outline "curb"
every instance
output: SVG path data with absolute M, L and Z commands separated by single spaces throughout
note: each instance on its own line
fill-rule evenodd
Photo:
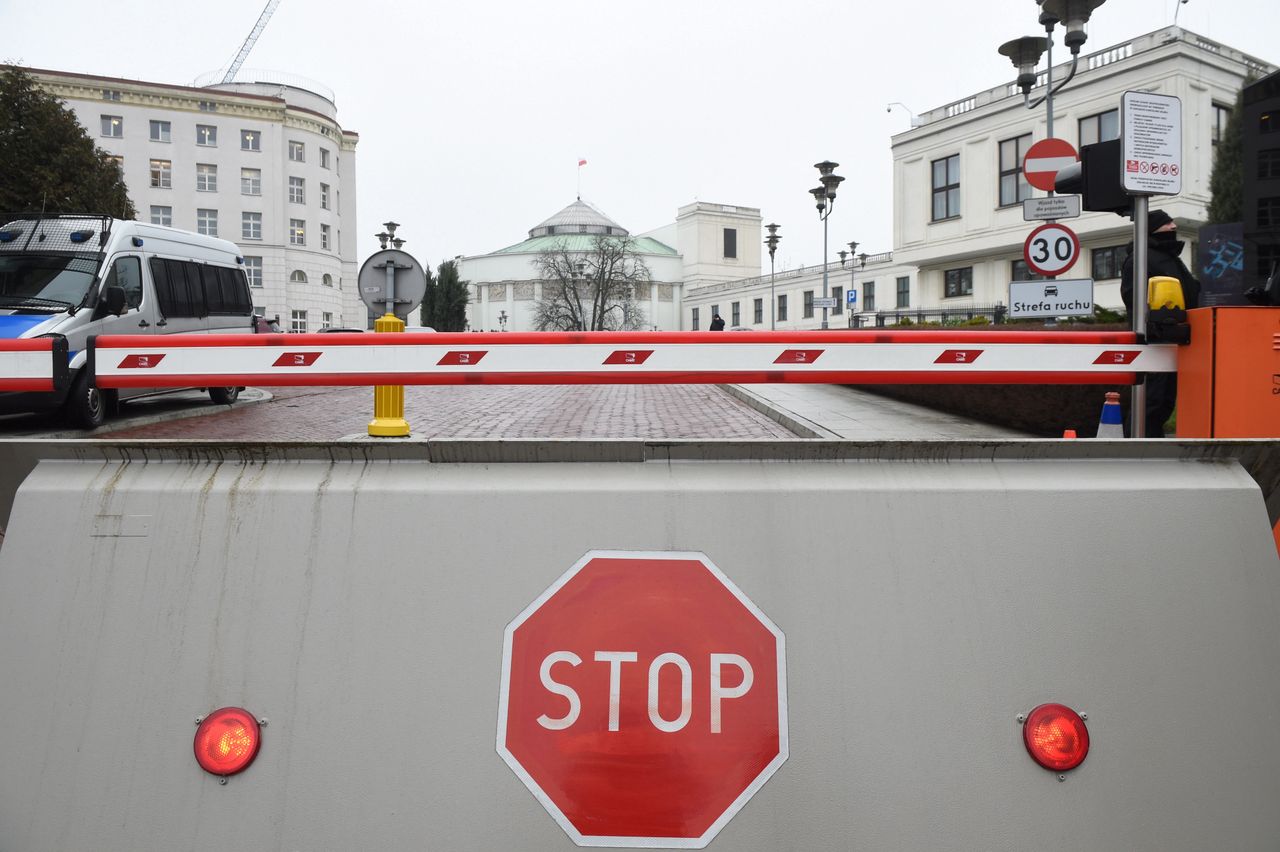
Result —
M 824 428 L 816 423 L 778 406 L 742 386 L 722 384 L 716 386 L 752 409 L 785 427 L 800 437 L 814 439 L 841 439 L 840 435 Z

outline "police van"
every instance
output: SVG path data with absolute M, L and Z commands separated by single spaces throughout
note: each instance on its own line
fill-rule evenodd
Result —
M 228 241 L 165 227 L 104 217 L 56 215 L 7 220 L 0 228 L 0 338 L 27 338 L 56 335 L 67 338 L 72 378 L 65 392 L 0 393 L 0 413 L 61 411 L 69 421 L 82 428 L 96 428 L 126 397 L 155 393 L 154 389 L 97 389 L 85 369 L 87 340 L 94 335 L 252 332 L 253 310 L 244 264 L 236 245 Z M 213 403 L 234 403 L 240 387 L 208 388 Z

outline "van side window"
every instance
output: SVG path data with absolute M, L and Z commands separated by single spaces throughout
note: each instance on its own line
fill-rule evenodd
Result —
M 205 316 L 203 291 L 200 278 L 199 267 L 192 263 L 168 259 L 152 259 L 152 267 L 161 311 L 165 317 L 176 318 L 188 318 Z M 164 271 L 159 274 L 155 274 L 156 266 L 161 266 Z
M 227 313 L 224 301 L 217 267 L 205 264 L 199 267 L 203 293 L 208 315 L 219 315 Z
M 224 311 L 228 314 L 235 315 L 246 315 L 252 313 L 252 303 L 245 274 L 242 270 L 226 267 L 216 267 L 218 274 L 221 288 Z
M 140 307 L 143 294 L 140 259 L 136 257 L 128 256 L 116 258 L 104 283 L 104 292 L 106 287 L 118 286 L 124 289 L 127 307 L 136 309 Z

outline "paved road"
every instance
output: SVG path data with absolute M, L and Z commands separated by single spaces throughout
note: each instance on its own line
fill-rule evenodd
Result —
M 610 438 L 667 439 L 690 438 L 739 439 L 796 439 L 795 433 L 713 385 L 611 385 L 555 386 L 516 386 L 406 387 L 405 416 L 415 437 L 430 439 L 525 438 L 605 439 Z M 131 426 L 127 419 L 90 435 L 96 438 L 177 438 L 231 440 L 332 440 L 365 433 L 373 412 L 372 391 L 367 388 L 272 388 L 270 400 L 217 409 L 202 401 L 187 410 L 206 415 Z M 125 405 L 126 416 L 136 406 Z

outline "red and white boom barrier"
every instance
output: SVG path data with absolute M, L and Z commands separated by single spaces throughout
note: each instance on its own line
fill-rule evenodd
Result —
M 1133 333 L 1059 332 L 853 330 L 801 332 L 600 332 L 102 336 L 90 341 L 89 363 L 99 387 L 366 385 L 710 383 L 802 382 L 856 384 L 1133 384 L 1138 373 L 1176 371 L 1176 346 L 1139 344 Z
M 0 339 L 0 391 L 8 392 L 23 391 L 51 392 L 65 388 L 69 380 L 68 349 L 66 338 L 60 337 L 38 337 L 25 339 Z

